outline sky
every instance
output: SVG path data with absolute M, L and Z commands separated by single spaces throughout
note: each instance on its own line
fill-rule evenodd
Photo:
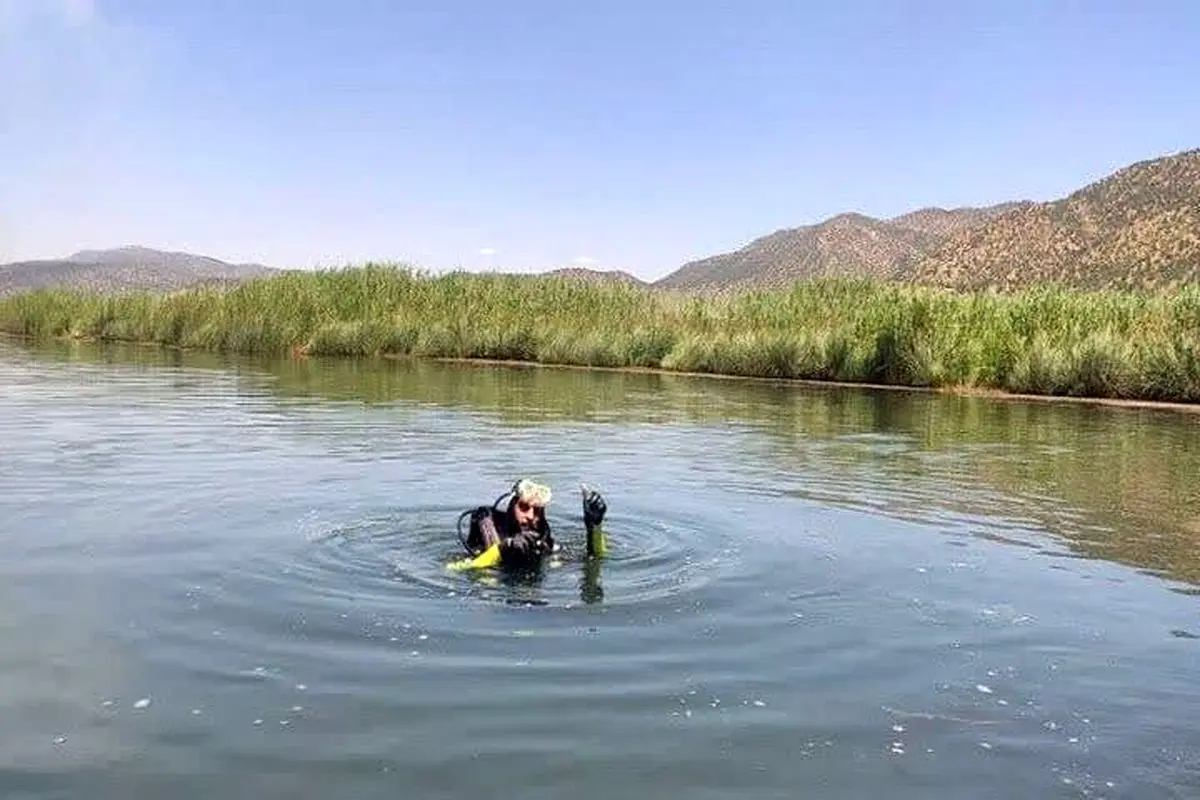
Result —
M 695 258 L 735 249 L 762 235 L 852 210 L 885 218 L 926 206 L 982 205 L 1016 199 L 1053 200 L 1135 161 L 1200 147 L 1200 4 L 1192 0 L 603 0 L 0 0 L 0 261 L 62 256 L 80 249 L 137 244 L 299 269 L 392 260 L 428 269 L 537 271 L 576 264 L 657 279 Z

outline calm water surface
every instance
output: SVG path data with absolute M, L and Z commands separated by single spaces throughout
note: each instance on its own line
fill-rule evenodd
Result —
M 22 798 L 618 797 L 1167 798 L 1200 796 L 1200 493 L 1200 416 L 1139 410 L 959 399 L 656 376 L 426 364 L 228 360 L 143 349 L 21 348 L 11 341 L 0 349 L 0 797 Z M 567 552 L 536 581 L 449 574 L 443 564 L 461 554 L 452 529 L 460 510 L 492 500 L 522 474 L 553 484 L 552 523 Z M 612 557 L 591 567 L 582 562 L 578 482 L 595 483 L 607 496 Z

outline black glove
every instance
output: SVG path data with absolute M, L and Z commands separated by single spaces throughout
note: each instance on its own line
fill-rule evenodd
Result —
M 581 487 L 583 511 L 585 525 L 589 529 L 599 526 L 602 522 L 607 510 L 606 503 L 598 491 L 584 485 Z

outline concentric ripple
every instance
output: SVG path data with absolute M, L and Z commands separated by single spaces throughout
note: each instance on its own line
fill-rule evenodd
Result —
M 560 549 L 537 574 L 509 574 L 499 569 L 456 572 L 447 566 L 466 555 L 458 540 L 455 525 L 462 509 L 440 506 L 420 506 L 339 523 L 320 524 L 308 519 L 303 527 L 306 546 L 289 571 L 293 579 L 306 585 L 308 590 L 336 594 L 351 592 L 359 598 L 383 600 L 433 600 L 466 595 L 480 600 L 568 607 L 584 603 L 631 605 L 694 592 L 712 580 L 731 554 L 721 550 L 698 522 L 680 514 L 654 516 L 650 509 L 636 509 L 611 514 L 605 523 L 610 552 L 602 559 L 587 559 L 584 549 L 584 531 L 581 521 L 550 515 L 550 522 Z
M 653 425 L 585 409 L 626 397 L 624 384 L 599 377 L 577 392 L 579 414 L 564 419 L 560 390 L 532 391 L 546 373 L 521 372 L 481 386 L 479 373 L 369 366 L 349 385 L 314 366 L 297 386 L 290 363 L 264 374 L 157 365 L 6 358 L 0 341 L 0 529 L 6 557 L 0 569 L 0 784 L 16 795 L 114 797 L 141 795 L 337 797 L 492 795 L 499 786 L 538 796 L 789 796 L 798 786 L 825 785 L 835 794 L 952 798 L 1000 787 L 1008 796 L 1179 797 L 1196 783 L 1195 598 L 1115 559 L 1049 559 L 1046 539 L 1066 533 L 1082 555 L 1127 554 L 1130 565 L 1175 565 L 1175 576 L 1192 574 L 1194 502 L 1141 491 L 1153 478 L 1113 483 L 1114 463 L 1158 468 L 1168 447 L 1197 452 L 1194 426 L 1144 420 L 1156 433 L 1129 437 L 1129 418 L 1080 429 L 1074 415 L 1049 410 L 1021 427 L 983 407 L 917 406 L 906 415 L 847 417 L 847 403 L 819 393 L 768 397 L 757 419 L 706 424 L 690 411 Z M 536 577 L 447 570 L 463 553 L 455 528 L 460 514 L 529 469 L 556 489 L 550 519 L 562 550 Z M 608 502 L 609 556 L 587 560 L 575 476 L 601 488 Z M 746 388 L 631 396 L 629 402 L 729 408 Z M 866 412 L 913 401 L 861 398 Z M 1074 460 L 1047 454 L 1056 441 Z

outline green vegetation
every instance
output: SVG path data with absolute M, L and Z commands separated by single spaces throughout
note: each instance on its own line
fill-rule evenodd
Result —
M 38 339 L 63 337 L 93 340 L 141 342 L 245 354 L 452 357 L 614 367 L 645 367 L 746 376 L 847 381 L 937 387 L 968 387 L 1026 393 L 1182 401 L 1200 401 L 1200 287 L 1192 286 L 1171 293 L 1083 292 L 1048 286 L 1012 294 L 951 292 L 925 287 L 864 280 L 830 279 L 717 297 L 677 295 L 624 284 L 596 284 L 566 278 L 462 273 L 434 276 L 389 266 L 369 265 L 360 268 L 284 274 L 250 280 L 229 288 L 194 288 L 170 294 L 103 295 L 49 289 L 0 299 L 0 329 Z

